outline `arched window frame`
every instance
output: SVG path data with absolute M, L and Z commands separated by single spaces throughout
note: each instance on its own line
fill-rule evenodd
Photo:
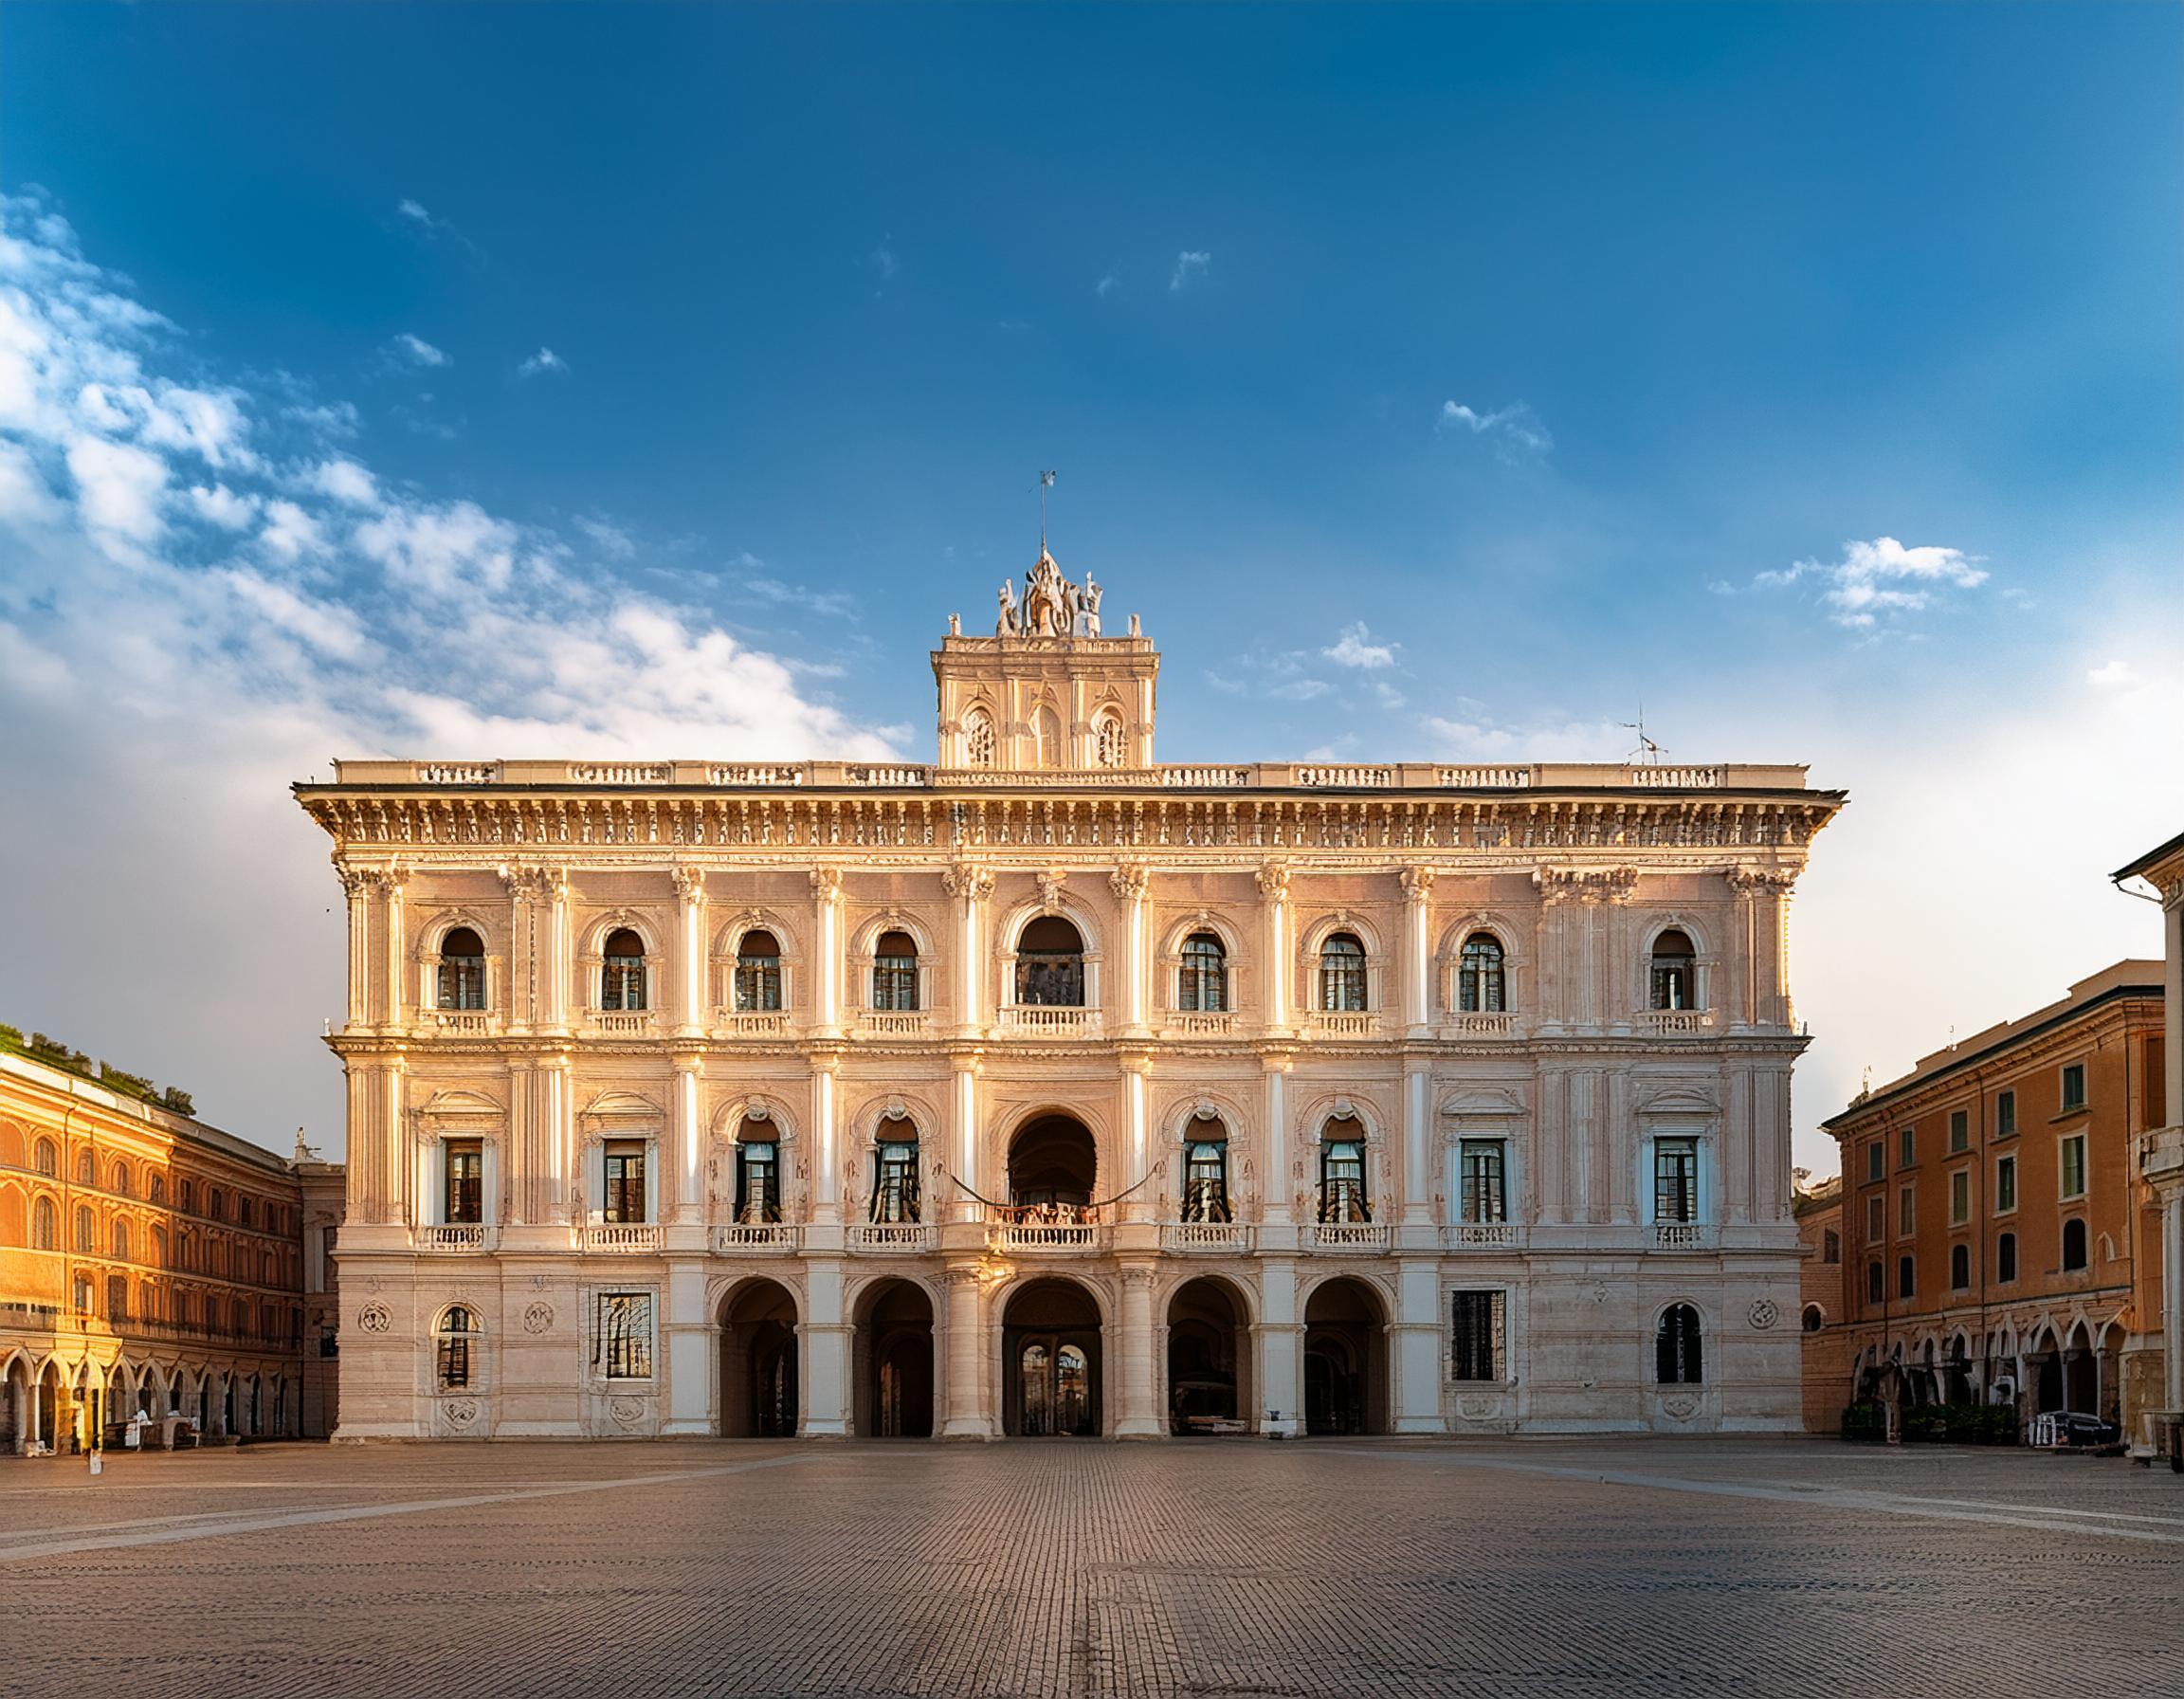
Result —
M 767 927 L 746 928 L 739 937 L 731 970 L 731 1010 L 737 1014 L 777 1014 L 786 1012 L 786 987 L 783 964 L 784 953 L 778 936 Z M 772 943 L 770 952 L 762 943 Z
M 1312 1156 L 1310 1207 L 1312 1219 L 1323 1225 L 1370 1224 L 1393 1182 L 1382 1170 L 1379 1130 L 1374 1118 L 1361 1106 L 1343 1099 L 1315 1106 L 1310 1112 Z M 1330 1138 L 1329 1129 L 1344 1122 L 1356 1122 L 1359 1134 Z M 1333 1152 L 1337 1145 L 1356 1146 L 1354 1173 L 1349 1159 L 1338 1159 Z M 1343 1165 L 1340 1173 L 1334 1169 L 1338 1160 Z
M 869 1190 L 864 1201 L 864 1218 L 873 1225 L 915 1225 L 926 1220 L 927 1117 L 919 1106 L 896 1098 L 869 1106 L 860 1119 L 868 1121 L 858 1142 L 865 1153 L 864 1168 Z
M 447 909 L 435 914 L 420 932 L 417 958 L 418 978 L 417 1008 L 429 1012 L 486 1012 L 499 1008 L 503 959 L 496 950 L 494 930 L 482 916 L 467 909 Z M 442 1000 L 444 990 L 442 969 L 448 959 L 444 947 L 450 933 L 466 928 L 477 936 L 482 949 L 478 994 L 480 999 L 475 1005 Z
M 1091 724 L 1091 764 L 1100 769 L 1118 770 L 1129 764 L 1129 741 L 1125 720 L 1119 708 L 1111 703 L 1104 703 L 1095 711 Z
M 1058 702 L 1051 694 L 1042 693 L 1029 703 L 1024 718 L 1026 767 L 1043 770 L 1059 770 L 1068 767 L 1067 721 Z
M 1822 1331 L 1826 1324 L 1826 1314 L 1824 1306 L 1817 1303 L 1807 1303 L 1801 1309 L 1801 1331 L 1808 1333 Z
M 997 765 L 999 755 L 998 719 L 989 703 L 979 701 L 972 703 L 961 716 L 961 765 L 967 768 L 990 769 Z
M 1517 1012 L 1522 1005 L 1519 976 L 1522 961 L 1515 929 L 1499 916 L 1474 915 L 1465 917 L 1445 930 L 1436 964 L 1445 1016 L 1459 1023 L 1472 1015 L 1502 1016 Z M 1499 985 L 1499 1000 L 1482 999 L 1482 1007 L 1465 1007 L 1470 986 L 1470 951 L 1475 942 L 1490 943 L 1499 953 L 1496 976 Z
M 1654 1382 L 1662 1387 L 1706 1385 L 1704 1370 L 1704 1317 L 1697 1304 L 1680 1299 L 1664 1306 L 1656 1318 L 1654 1340 Z
M 1082 1007 L 1089 1012 L 1102 1008 L 1101 933 L 1094 915 L 1068 892 L 1058 891 L 1051 906 L 1037 897 L 1020 904 L 1007 913 L 997 934 L 994 985 L 1001 994 L 1004 1006 L 1016 1006 L 1019 944 L 1023 934 L 1033 922 L 1050 915 L 1066 921 L 1077 929 L 1083 949 L 1083 996 Z
M 1295 966 L 1303 992 L 1296 1006 L 1315 1014 L 1337 1013 L 1378 1014 L 1387 1008 L 1385 978 L 1386 960 L 1383 943 L 1376 929 L 1353 913 L 1339 910 L 1320 916 L 1301 931 Z M 1363 954 L 1364 1007 L 1359 1011 L 1331 1011 L 1326 1000 L 1327 983 L 1323 969 L 1326 945 L 1333 937 L 1346 933 L 1356 939 Z
M 1632 1007 L 1645 1013 L 1659 1013 L 1654 1002 L 1654 957 L 1657 944 L 1665 934 L 1680 930 L 1689 939 L 1692 948 L 1690 968 L 1693 984 L 1693 1001 L 1687 1013 L 1704 1014 L 1713 1009 L 1715 998 L 1714 973 L 1717 963 L 1707 930 L 1691 917 L 1677 911 L 1652 916 L 1647 923 L 1636 959 L 1637 980 Z
M 739 1202 L 743 1184 L 743 1151 L 746 1142 L 772 1142 L 775 1148 L 775 1191 L 781 1222 L 804 1220 L 809 1188 L 808 1178 L 800 1173 L 801 1150 L 800 1130 L 792 1108 L 778 1096 L 755 1093 L 723 1102 L 712 1115 L 706 1204 L 709 1219 L 716 1224 L 740 1223 Z M 843 1168 L 850 1182 L 844 1191 L 854 1189 L 854 1157 L 844 1157 Z M 846 1149 L 855 1149 L 854 1131 Z
M 31 1216 L 31 1247 L 36 1250 L 57 1251 L 61 1249 L 59 1209 L 56 1201 L 50 1195 L 41 1194 L 33 1197 Z
M 51 1139 L 42 1139 L 36 1142 L 33 1156 L 33 1165 L 37 1173 L 46 1178 L 59 1178 L 60 1158 L 58 1145 Z
M 1185 1014 L 1220 1014 L 1232 1013 L 1228 951 L 1219 932 L 1202 926 L 1188 933 L 1181 941 L 1175 974 L 1175 1006 Z
M 857 930 L 850 953 L 850 969 L 860 1006 L 869 1013 L 928 1013 L 935 1006 L 935 971 L 938 959 L 932 930 L 922 919 L 894 908 L 867 918 Z M 890 933 L 901 933 L 911 941 L 913 948 L 915 1010 L 881 1009 L 877 1000 L 880 941 Z
M 435 1319 L 431 1333 L 433 1351 L 433 1380 L 436 1390 L 444 1393 L 476 1391 L 480 1385 L 484 1329 L 477 1311 L 471 1305 L 459 1303 L 447 1305 Z
M 2092 1244 L 2089 1227 L 2084 1216 L 2074 1215 L 2065 1218 L 2061 1225 L 2058 1240 L 2058 1265 L 2061 1271 L 2066 1273 L 2087 1271 L 2091 1266 Z M 2076 1259 L 2072 1257 L 2073 1236 L 2075 1240 Z
M 1235 1146 L 1227 1122 L 1217 1111 L 1210 1114 L 1203 1105 L 1186 1119 L 1181 1129 L 1180 1179 L 1178 1219 L 1185 1223 L 1214 1225 L 1233 1223 L 1238 1217 L 1231 1157 Z
M 770 908 L 751 908 L 740 911 L 714 931 L 711 948 L 711 980 L 713 1006 L 719 1018 L 731 1019 L 737 1014 L 736 975 L 744 936 L 754 930 L 771 932 L 779 949 L 780 1014 L 792 1014 L 802 1007 L 805 996 L 805 960 L 800 931 L 779 912 Z
M 593 977 L 596 1000 L 594 1006 L 603 1014 L 652 1014 L 657 978 L 654 953 L 635 927 L 618 926 L 607 931 L 601 939 L 599 965 Z M 610 949 L 616 940 L 631 939 L 640 946 L 636 954 Z

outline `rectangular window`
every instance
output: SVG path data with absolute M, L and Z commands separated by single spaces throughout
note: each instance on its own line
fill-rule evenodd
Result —
M 1504 1325 L 1504 1292 L 1498 1290 L 1461 1290 L 1453 1293 L 1451 1377 L 1455 1381 L 1496 1382 L 1505 1379 Z
M 873 1006 L 875 1010 L 886 1012 L 909 1012 L 918 1009 L 918 969 L 916 957 L 882 956 L 875 959 L 873 980 Z
M 1867 1181 L 1877 1181 L 1884 1178 L 1885 1169 L 1884 1146 L 1883 1141 L 1875 1140 L 1866 1146 L 1866 1167 Z
M 1900 1129 L 1898 1166 L 1902 1169 L 1914 1166 L 1916 1161 L 1916 1142 L 1914 1127 L 1907 1125 Z
M 2069 1112 L 2084 1107 L 2087 1103 L 2085 1070 L 2084 1064 L 2069 1064 L 2061 1069 L 2061 1111 Z
M 1995 1105 L 1995 1137 L 2004 1138 L 2014 1136 L 2017 1131 L 2017 1109 L 2014 1090 L 2004 1090 L 1998 1094 Z
M 1915 1259 L 1907 1254 L 1899 1259 L 1899 1298 L 1909 1299 L 1915 1297 L 1916 1288 Z
M 1467 1223 L 1498 1223 L 1506 1220 L 1506 1203 L 1504 1182 L 1504 1142 L 1500 1140 L 1464 1140 L 1460 1145 L 1461 1178 L 1460 1198 L 1461 1221 Z
M 1968 1169 L 1958 1169 L 1950 1175 L 1950 1220 L 1952 1225 L 1962 1225 L 1969 1221 L 1970 1214 L 1970 1189 L 1971 1174 Z
M 650 1292 L 600 1293 L 594 1360 L 607 1379 L 649 1379 L 653 1372 L 653 1296 Z
M 1952 1110 L 1949 1116 L 1949 1149 L 1951 1153 L 1961 1153 L 1969 1148 L 1969 1110 Z
M 1182 1219 L 1188 1222 L 1215 1224 L 1231 1222 L 1232 1216 L 1227 1191 L 1227 1141 L 1219 1139 L 1189 1142 L 1186 1146 L 1185 1185 Z
M 1697 1221 L 1699 1211 L 1697 1196 L 1698 1160 L 1697 1140 L 1686 1138 L 1665 1138 L 1655 1141 L 1654 1183 L 1654 1218 L 1657 1222 L 1686 1223 Z
M 1866 1236 L 1868 1243 L 1878 1243 L 1885 1237 L 1884 1220 L 1885 1199 L 1883 1195 L 1876 1193 L 1867 1197 Z
M 737 1219 L 743 1224 L 757 1225 L 777 1223 L 781 1220 L 777 1155 L 777 1147 L 774 1142 L 745 1142 L 738 1146 Z
M 2013 1212 L 2017 1205 L 2017 1158 L 2012 1155 L 1997 1159 L 1995 1173 L 1995 1208 L 1998 1213 Z
M 480 1142 L 447 1142 L 444 1146 L 444 1192 L 445 1222 L 451 1224 L 475 1224 L 482 1221 L 482 1147 Z
M 619 1140 L 608 1142 L 605 1147 L 605 1192 L 603 1219 L 613 1224 L 642 1224 L 647 1221 L 646 1172 L 646 1143 L 642 1141 Z
M 2014 1282 L 2017 1277 L 2017 1241 L 2014 1233 L 2005 1233 L 1998 1236 L 1996 1251 L 1996 1280 L 2001 1283 Z
M 876 1152 L 876 1181 L 870 1218 L 877 1223 L 916 1223 L 921 1218 L 918 1173 L 918 1144 L 912 1141 L 882 1141 Z
M 1331 1141 L 1322 1146 L 1320 1195 L 1318 1220 L 1331 1224 L 1368 1223 L 1373 1219 L 1366 1190 L 1363 1143 L 1354 1141 Z
M 1824 1230 L 1822 1262 L 1828 1265 L 1839 1265 L 1842 1259 L 1841 1252 L 1841 1236 L 1835 1229 Z
M 2061 1197 L 2067 1199 L 2083 1197 L 2086 1189 L 2085 1154 L 2085 1135 L 2076 1134 L 2064 1139 L 2060 1143 L 2061 1170 Z
M 1884 1304 L 1884 1278 L 1883 1265 L 1879 1260 L 1872 1260 L 1867 1265 L 1867 1303 L 1876 1307 Z
M 1900 1236 L 1912 1236 L 1916 1230 L 1916 1200 L 1915 1188 L 1905 1184 L 1898 1190 L 1898 1210 L 1897 1232 Z

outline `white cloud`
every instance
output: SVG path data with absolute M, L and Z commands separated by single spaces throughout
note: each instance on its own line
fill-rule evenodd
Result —
M 2085 676 L 2088 682 L 2098 687 L 2107 689 L 2136 685 L 2143 682 L 2137 670 L 2129 662 L 2120 658 L 2111 660 L 2097 667 L 2088 670 Z
M 1615 722 L 1549 715 L 1520 722 L 1501 722 L 1483 713 L 1478 703 L 1465 703 L 1465 719 L 1429 715 L 1419 722 L 1431 740 L 1435 757 L 1454 760 L 1502 761 L 1619 761 L 1630 752 L 1632 732 Z
M 895 278 L 901 268 L 900 258 L 891 247 L 891 237 L 885 237 L 864 257 L 863 265 L 874 273 L 879 282 L 883 284 Z
M 1210 251 L 1184 250 L 1179 253 L 1168 285 L 1170 292 L 1179 292 L 1192 282 L 1207 276 L 1212 257 Z
M 1834 623 L 1855 630 L 1872 630 L 1881 620 L 1925 610 L 1933 605 L 1938 591 L 1946 588 L 1971 589 L 1984 583 L 1990 575 L 1977 563 L 1983 558 L 1952 547 L 1934 545 L 1908 547 L 1884 535 L 1867 541 L 1847 541 L 1841 560 L 1827 563 L 1806 558 L 1786 569 L 1763 571 L 1754 576 L 1756 587 L 1784 587 L 1809 578 L 1822 585 L 1821 599 Z
M 421 368 L 440 368 L 451 364 L 451 359 L 444 351 L 411 333 L 404 332 L 396 335 L 389 343 L 389 351 L 398 361 Z
M 550 348 L 542 346 L 536 353 L 522 361 L 518 369 L 518 375 L 527 377 L 543 375 L 565 375 L 569 369 L 566 361 Z
M 1466 405 L 1446 400 L 1436 422 L 1437 435 L 1456 428 L 1491 440 L 1498 457 L 1508 463 L 1543 456 L 1553 448 L 1553 438 L 1543 423 L 1527 404 L 1520 402 L 1483 413 Z
M 636 544 L 627 532 L 606 521 L 586 517 L 575 520 L 575 526 L 604 554 L 614 559 L 625 560 L 632 558 L 637 552 Z
M 514 574 L 519 531 L 512 523 L 493 518 L 472 502 L 459 501 L 439 506 L 398 504 L 357 528 L 354 540 L 358 551 L 386 570 L 389 580 L 443 601 L 456 599 L 477 590 L 492 595 L 507 588 Z
M 1374 688 L 1377 699 L 1383 707 L 1392 710 L 1406 705 L 1407 698 L 1399 689 L 1384 681 L 1374 681 Z
M 344 458 L 336 458 L 320 463 L 308 477 L 309 486 L 336 500 L 355 506 L 368 507 L 379 505 L 380 497 L 376 483 L 372 474 L 355 461 Z
M 274 499 L 265 503 L 266 523 L 258 540 L 268 554 L 284 562 L 294 563 L 303 556 L 323 554 L 328 545 L 318 519 L 295 502 L 287 500 Z
M 144 448 L 97 436 L 78 436 L 65 450 L 66 465 L 78 486 L 78 504 L 88 531 L 110 547 L 118 539 L 126 543 L 150 543 L 163 532 L 161 509 L 168 475 L 167 462 Z
M 239 493 L 224 484 L 216 484 L 210 486 L 193 486 L 186 493 L 192 509 L 198 517 L 225 530 L 239 531 L 249 528 L 261 506 L 260 498 Z
M 1326 697 L 1332 693 L 1333 687 L 1327 681 L 1307 677 L 1290 679 L 1269 686 L 1266 691 L 1267 695 L 1274 698 L 1292 701 L 1309 701 Z
M 1322 657 L 1342 666 L 1364 669 L 1385 668 L 1394 664 L 1396 646 L 1370 644 L 1368 627 L 1363 621 L 1343 628 L 1336 644 L 1320 651 Z
M 399 217 L 428 229 L 434 228 L 438 223 L 422 204 L 410 197 L 404 197 L 397 203 L 397 213 Z
M 0 439 L 0 521 L 43 522 L 57 517 L 62 510 L 47 490 L 43 478 L 28 453 L 17 445 Z
M 794 585 L 768 576 L 744 578 L 743 587 L 760 599 L 776 605 L 792 607 L 827 617 L 837 617 L 852 613 L 855 606 L 854 598 L 843 592 L 820 592 L 799 584 Z M 738 557 L 737 564 L 750 567 L 761 564 L 754 557 L 745 554 Z

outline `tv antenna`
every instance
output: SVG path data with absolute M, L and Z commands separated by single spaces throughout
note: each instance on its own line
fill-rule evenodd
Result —
M 1638 733 L 1638 748 L 1630 752 L 1625 760 L 1639 759 L 1647 764 L 1657 765 L 1667 752 L 1646 733 L 1642 703 L 1637 720 L 1628 722 L 1618 722 L 1624 729 L 1632 729 Z

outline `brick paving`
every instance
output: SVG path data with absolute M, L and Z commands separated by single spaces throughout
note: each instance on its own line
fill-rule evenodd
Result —
M 1607 1441 L 929 1445 L 527 1444 L 358 1449 L 290 1446 L 118 1458 L 94 1481 L 81 1460 L 0 1462 L 0 1693 L 44 1695 L 746 1695 L 1177 1696 L 1808 1694 L 2158 1696 L 2184 1695 L 2184 1479 L 2111 1461 L 1934 1448 L 1885 1452 L 1814 1441 Z

